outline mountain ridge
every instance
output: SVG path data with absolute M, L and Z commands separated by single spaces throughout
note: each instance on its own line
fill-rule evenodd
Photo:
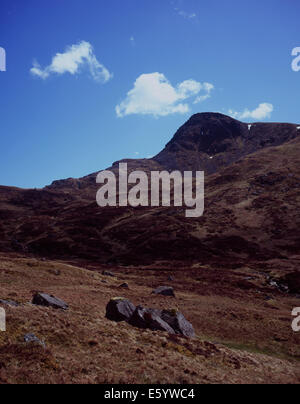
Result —
M 172 171 L 176 170 L 185 171 L 191 170 L 192 171 L 203 170 L 208 175 L 212 174 L 245 156 L 263 148 L 271 146 L 276 146 L 293 139 L 300 135 L 299 125 L 290 123 L 263 123 L 259 122 L 253 123 L 244 123 L 220 113 L 205 112 L 193 115 L 178 129 L 173 137 L 166 145 L 164 149 L 151 159 L 122 159 L 115 162 L 107 169 L 115 172 L 119 163 L 128 163 L 129 170 L 142 169 L 146 171 L 153 170 L 163 170 Z M 65 185 L 72 188 L 78 186 L 80 180 L 85 181 L 89 183 L 94 182 L 98 172 L 96 172 L 78 179 L 71 178 L 67 179 L 54 181 L 47 189 L 63 188 Z M 224 150 L 217 153 L 215 152 L 219 150 L 197 150 L 190 146 L 197 145 L 201 133 L 205 130 L 209 130 L 208 142 L 211 148 L 222 147 L 228 146 L 227 157 Z M 246 144 L 236 144 L 241 138 L 241 134 L 248 143 Z M 251 131 L 250 144 L 247 136 Z M 258 134 L 259 141 L 255 142 L 256 134 Z M 222 136 L 223 132 L 232 136 Z M 207 142 L 203 142 L 205 147 Z M 226 145 L 226 140 L 229 140 Z

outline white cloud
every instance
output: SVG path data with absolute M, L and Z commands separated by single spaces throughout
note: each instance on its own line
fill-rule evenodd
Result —
M 190 111 L 189 105 L 185 102 L 181 102 L 199 94 L 202 90 L 207 92 L 207 85 L 212 86 L 208 83 L 202 84 L 194 80 L 186 80 L 174 87 L 171 84 L 163 74 L 156 72 L 157 73 L 143 74 L 137 78 L 132 89 L 128 92 L 126 97 L 116 108 L 117 117 L 122 117 L 133 114 L 137 114 L 159 116 L 165 116 L 177 113 L 183 114 Z
M 73 75 L 79 73 L 81 68 L 85 65 L 89 68 L 91 76 L 97 81 L 104 82 L 104 83 L 108 81 L 112 78 L 112 74 L 98 61 L 94 53 L 92 45 L 88 42 L 82 41 L 79 43 L 68 47 L 64 53 L 57 53 L 52 59 L 52 63 L 43 69 L 37 62 L 34 62 L 33 66 L 30 71 L 30 73 L 43 79 L 47 79 L 52 74 L 60 74 L 69 73 Z
M 202 87 L 206 94 L 202 95 L 200 95 L 195 99 L 194 104 L 199 104 L 197 103 L 203 102 L 211 97 L 211 92 L 213 91 L 214 87 L 215 86 L 209 83 L 205 82 Z
M 246 119 L 263 120 L 267 118 L 270 118 L 272 113 L 274 109 L 273 105 L 269 103 L 261 103 L 256 109 L 252 110 L 246 109 L 242 112 L 237 112 L 229 109 L 229 113 L 232 117 L 240 119 Z

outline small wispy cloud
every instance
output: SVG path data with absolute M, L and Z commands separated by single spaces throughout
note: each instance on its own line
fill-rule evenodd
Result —
M 197 14 L 192 12 L 190 13 L 180 9 L 176 7 L 174 9 L 177 13 L 180 16 L 186 19 L 193 19 L 197 17 Z
M 156 72 L 157 73 L 143 74 L 137 78 L 132 89 L 128 92 L 126 97 L 120 104 L 116 106 L 116 112 L 118 117 L 123 117 L 129 115 L 135 114 L 159 116 L 165 116 L 178 113 L 183 114 L 189 112 L 190 108 L 189 104 L 187 100 L 193 97 L 197 97 L 195 101 L 200 102 L 199 97 L 202 90 L 204 92 L 203 96 L 207 96 L 209 92 L 213 89 L 213 85 L 209 83 L 201 83 L 192 79 L 186 80 L 174 86 L 168 81 L 164 74 Z
M 174 10 L 176 14 L 183 18 L 188 20 L 192 20 L 197 18 L 197 14 L 193 11 L 187 11 L 186 8 L 186 2 L 185 2 L 182 0 L 170 0 L 170 4 L 171 6 Z
M 135 38 L 136 37 L 132 36 L 130 38 L 131 45 L 132 43 L 134 46 L 135 42 Z
M 263 120 L 271 117 L 271 115 L 274 109 L 273 105 L 269 103 L 260 103 L 258 107 L 253 110 L 249 110 L 247 107 L 244 111 L 240 112 L 235 111 L 231 109 L 227 112 L 233 117 L 239 119 Z
M 104 65 L 99 62 L 96 57 L 92 45 L 88 42 L 83 41 L 68 47 L 64 53 L 57 53 L 52 59 L 52 63 L 44 68 L 42 68 L 36 60 L 33 64 L 33 66 L 30 70 L 31 74 L 45 80 L 52 74 L 56 74 L 61 75 L 67 73 L 74 75 L 79 73 L 82 67 L 87 66 L 93 79 L 97 81 L 105 83 L 110 80 L 113 76 Z

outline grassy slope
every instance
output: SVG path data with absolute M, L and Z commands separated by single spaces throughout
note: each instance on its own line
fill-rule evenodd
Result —
M 7 308 L 7 333 L 0 333 L 0 383 L 217 383 L 221 382 L 242 383 L 298 383 L 300 379 L 300 335 L 292 332 L 290 310 L 299 304 L 299 300 L 273 292 L 271 301 L 264 301 L 263 281 L 258 274 L 253 283 L 256 287 L 245 291 L 238 282 L 250 271 L 246 268 L 233 271 L 216 272 L 211 268 L 186 268 L 175 273 L 174 287 L 176 291 L 176 299 L 151 295 L 152 287 L 166 283 L 169 272 L 152 268 L 115 268 L 118 278 L 106 278 L 97 271 L 91 271 L 62 263 L 2 255 L 0 259 L 0 298 L 14 300 L 23 304 L 17 308 Z M 110 298 L 121 295 L 130 298 L 133 303 L 158 308 L 179 308 L 195 326 L 197 337 L 191 341 L 161 333 L 136 329 L 125 323 L 116 324 L 105 319 L 105 307 Z M 66 312 L 30 305 L 29 301 L 34 290 L 51 293 L 69 303 L 70 309 Z M 23 336 L 30 331 L 46 342 L 46 350 L 39 346 L 23 344 Z M 117 287 L 125 280 L 130 284 L 130 290 L 124 290 Z M 221 281 L 228 285 L 222 290 Z M 217 279 L 213 288 L 212 279 Z

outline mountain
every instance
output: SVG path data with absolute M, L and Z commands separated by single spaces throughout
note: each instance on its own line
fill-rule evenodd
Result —
M 94 200 L 98 186 L 95 180 L 97 172 L 83 178 L 56 181 L 46 188 L 38 190 L 25 190 L 8 187 L 0 187 L 0 251 L 15 251 L 49 257 L 69 259 L 82 259 L 96 262 L 143 265 L 163 262 L 168 263 L 176 261 L 178 265 L 215 263 L 229 267 L 248 262 L 287 258 L 298 254 L 300 250 L 299 221 L 296 214 L 300 201 L 300 132 L 297 125 L 277 123 L 243 123 L 221 114 L 205 113 L 192 116 L 177 132 L 162 152 L 152 159 L 121 160 L 128 163 L 129 171 L 139 169 L 149 172 L 153 170 L 204 170 L 206 174 L 205 209 L 204 216 L 197 219 L 185 218 L 183 208 L 99 208 Z M 117 173 L 119 161 L 109 168 Z
M 205 171 L 207 175 L 214 173 L 247 155 L 271 146 L 278 146 L 286 142 L 295 138 L 300 134 L 296 125 L 290 124 L 268 123 L 262 123 L 246 124 L 221 114 L 215 113 L 203 113 L 192 116 L 178 131 L 162 152 L 157 155 L 154 160 L 169 170 L 191 170 L 195 171 L 200 169 Z

